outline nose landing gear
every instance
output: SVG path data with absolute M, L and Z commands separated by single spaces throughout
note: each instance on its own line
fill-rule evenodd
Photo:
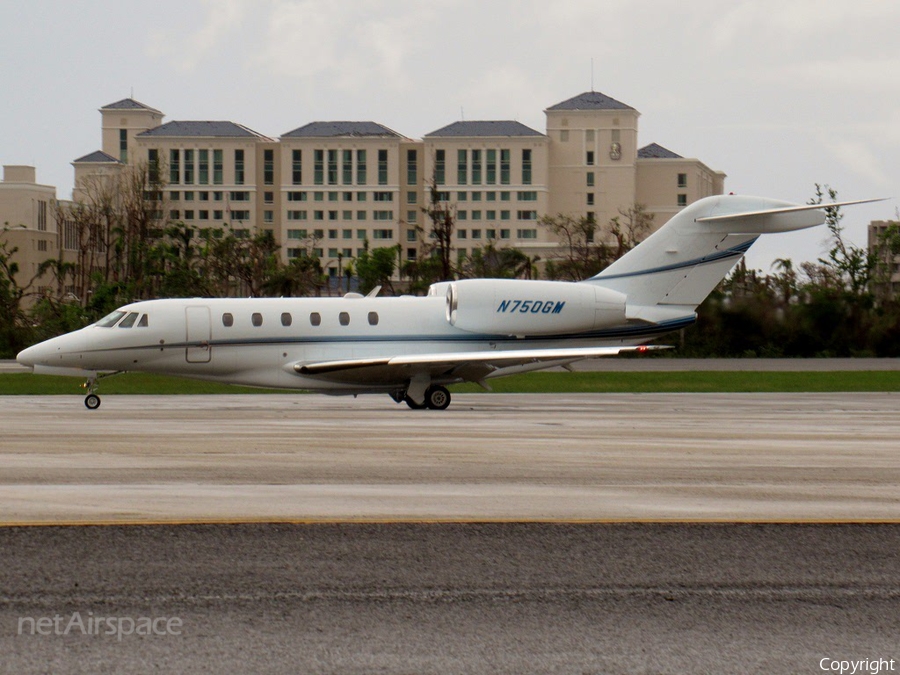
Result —
M 84 403 L 87 409 L 91 410 L 95 410 L 99 408 L 101 403 L 100 397 L 95 393 L 98 387 L 97 381 L 97 377 L 91 377 L 83 384 L 83 388 L 87 389 L 88 393 L 84 400 Z
M 101 404 L 101 400 L 99 396 L 96 392 L 99 387 L 98 380 L 107 377 L 121 373 L 122 371 L 116 371 L 107 373 L 91 375 L 82 386 L 88 393 L 84 400 L 85 407 L 90 410 L 95 410 L 99 408 Z

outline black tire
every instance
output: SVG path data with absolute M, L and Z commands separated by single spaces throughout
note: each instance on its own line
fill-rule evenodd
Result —
M 421 410 L 427 407 L 426 403 L 421 404 L 417 403 L 407 395 L 403 400 L 411 409 L 416 410 Z
M 427 407 L 434 410 L 443 410 L 447 408 L 452 400 L 449 392 L 444 386 L 435 386 L 427 389 L 425 400 Z
M 86 396 L 84 402 L 85 406 L 90 410 L 95 410 L 99 408 L 101 403 L 100 397 L 95 394 L 90 394 Z

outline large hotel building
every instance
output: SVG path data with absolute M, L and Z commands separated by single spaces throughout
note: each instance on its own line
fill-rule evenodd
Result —
M 538 131 L 515 121 L 457 121 L 414 140 L 372 121 L 320 121 L 307 123 L 273 138 L 230 121 L 165 121 L 163 112 L 129 98 L 101 107 L 102 148 L 75 160 L 74 201 L 89 199 L 87 185 L 139 162 L 159 165 L 164 186 L 164 218 L 198 229 L 228 225 L 240 235 L 269 229 L 281 245 L 284 259 L 315 253 L 331 276 L 339 275 L 339 261 L 353 259 L 365 247 L 394 246 L 405 261 L 421 256 L 429 227 L 424 212 L 433 179 L 442 200 L 452 205 L 457 222 L 452 243 L 460 257 L 490 242 L 499 247 L 512 246 L 545 260 L 553 258 L 560 242 L 538 220 L 546 214 L 593 218 L 601 225 L 639 203 L 652 215 L 655 230 L 683 207 L 703 197 L 723 192 L 725 174 L 656 144 L 638 146 L 638 110 L 598 92 L 587 92 L 546 108 L 546 131 Z M 22 268 L 36 270 L 40 261 L 73 245 L 47 205 L 56 196 L 53 187 L 36 185 L 34 168 L 9 166 L 0 185 L 0 220 L 14 227 Z

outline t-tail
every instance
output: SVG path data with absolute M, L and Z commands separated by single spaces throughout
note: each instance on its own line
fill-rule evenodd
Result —
M 693 321 L 697 307 L 739 261 L 760 235 L 798 230 L 822 224 L 826 219 L 826 208 L 876 201 L 868 200 L 810 205 L 799 205 L 766 198 L 725 195 L 705 198 L 685 208 L 639 245 L 587 282 L 621 292 L 627 296 L 626 317 L 631 320 L 669 326 L 675 328 Z

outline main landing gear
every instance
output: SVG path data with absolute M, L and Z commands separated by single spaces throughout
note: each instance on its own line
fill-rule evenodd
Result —
M 450 392 L 443 386 L 436 385 L 428 387 L 425 391 L 423 402 L 417 403 L 406 391 L 392 397 L 398 402 L 405 402 L 411 409 L 418 410 L 424 409 L 443 410 L 447 408 L 451 401 Z

